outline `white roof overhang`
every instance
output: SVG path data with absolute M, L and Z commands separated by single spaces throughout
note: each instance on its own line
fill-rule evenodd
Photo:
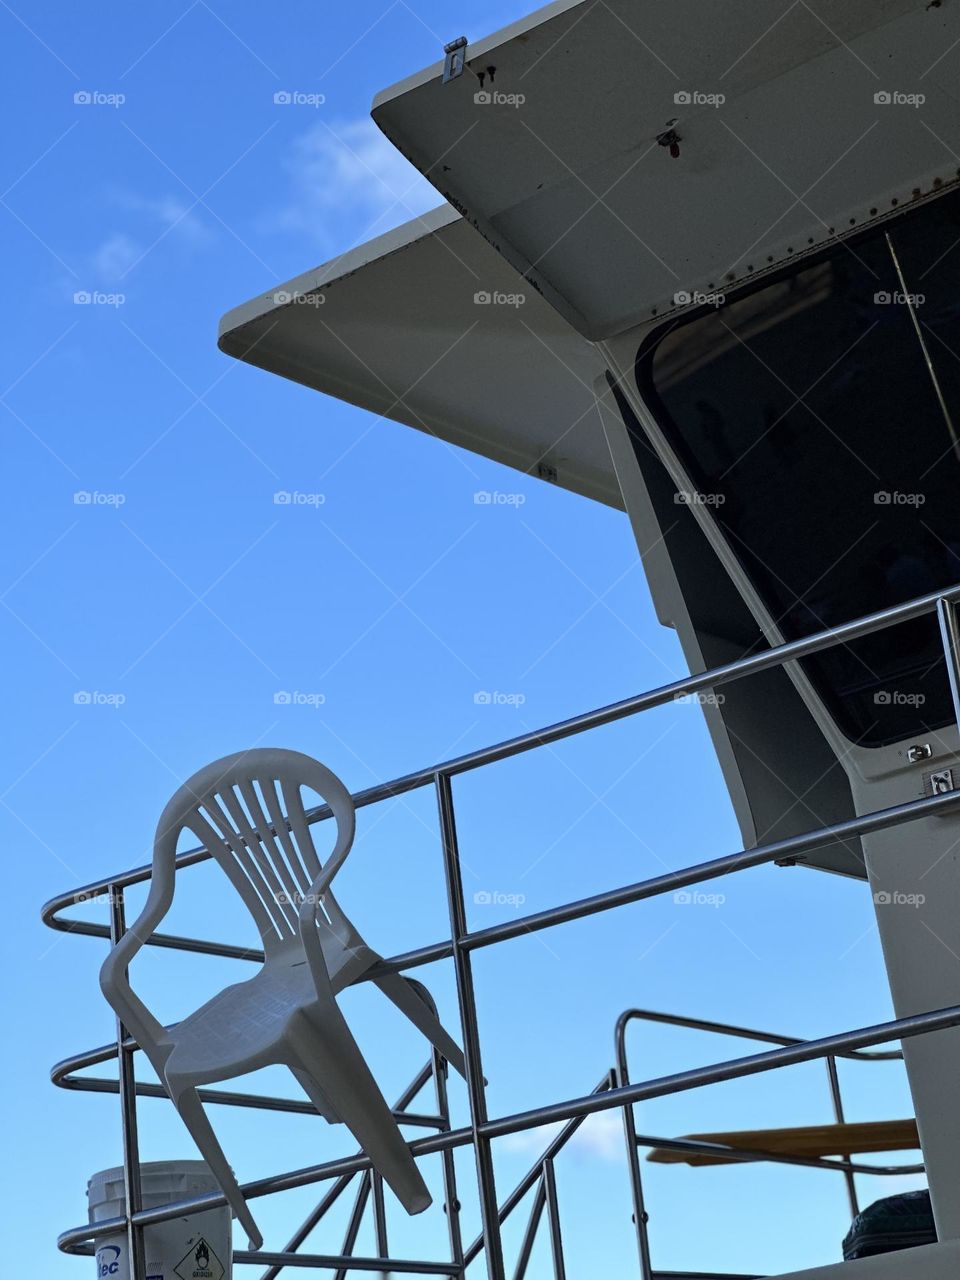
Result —
M 960 6 L 935 0 L 806 0 L 771 7 L 746 0 L 562 0 L 466 49 L 466 71 L 445 84 L 439 64 L 378 95 L 372 115 L 386 135 L 463 215 L 586 337 L 599 341 L 675 309 L 678 295 L 723 292 L 957 181 L 960 129 L 955 83 L 960 53 Z
M 221 321 L 219 345 L 227 354 L 534 475 L 618 508 L 623 504 L 594 401 L 593 382 L 604 366 L 597 352 L 454 211 L 444 206 L 232 310 Z

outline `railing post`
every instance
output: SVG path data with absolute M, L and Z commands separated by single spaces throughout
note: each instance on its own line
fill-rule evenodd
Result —
M 550 1235 L 554 1280 L 566 1280 L 566 1275 L 558 1201 L 556 1186 L 554 1164 L 550 1157 L 543 1162 L 543 1178 Z
M 652 1280 L 653 1274 L 649 1243 L 648 1216 L 645 1209 L 639 1153 L 633 1108 L 632 1104 L 625 1104 L 621 1110 L 631 1191 L 632 1207 L 641 1280 Z M 626 1054 L 625 1037 L 627 1021 L 627 1014 L 622 1014 L 616 1023 L 615 1040 L 616 1069 L 611 1073 L 614 1086 L 624 1086 L 629 1083 L 629 1073 Z
M 485 1253 L 489 1280 L 505 1280 L 497 1198 L 490 1141 L 478 1131 L 488 1120 L 472 970 L 471 956 L 462 944 L 468 929 L 455 820 L 451 780 L 448 774 L 437 772 L 436 783 L 449 912 L 460 1016 L 463 1036 L 466 1073 Z
M 958 623 L 956 602 L 942 597 L 937 603 L 937 613 L 945 655 L 947 672 L 954 710 L 955 721 L 960 729 L 960 627 Z
M 117 1018 L 117 1041 L 122 1132 L 124 1185 L 127 1224 L 126 1230 L 131 1280 L 146 1280 L 146 1270 L 143 1231 L 133 1220 L 133 1216 L 142 1209 L 142 1200 L 136 1102 L 136 1085 L 133 1059 L 134 1047 L 127 1045 L 128 1034 L 122 1022 Z M 126 932 L 124 890 L 112 883 L 109 887 L 110 925 L 111 944 L 115 947 Z
M 828 1056 L 825 1060 L 836 1122 L 841 1125 L 845 1123 L 845 1118 L 836 1059 L 834 1056 Z M 848 1169 L 844 1175 L 847 1186 L 851 1211 L 854 1218 L 859 1214 L 859 1207 L 854 1173 Z M 845 1153 L 845 1159 L 849 1162 L 852 1153 Z
M 385 1259 L 389 1257 L 389 1248 L 383 1180 L 382 1175 L 374 1169 L 372 1173 L 372 1201 L 374 1226 L 377 1256 Z M 379 1273 L 384 1277 L 388 1277 L 389 1271 Z
M 541 1175 L 537 1181 L 530 1213 L 521 1244 L 513 1280 L 524 1280 L 529 1263 L 546 1200 L 546 1194 L 542 1170 Z
M 345 1234 L 342 1250 L 342 1255 L 347 1257 L 353 1254 L 371 1189 L 371 1172 L 367 1170 L 362 1173 L 350 1217 Z M 336 1271 L 335 1280 L 346 1280 L 348 1268 L 340 1268 Z
M 444 1149 L 441 1155 L 443 1174 L 445 1208 L 452 1262 L 460 1268 L 457 1280 L 463 1280 L 465 1266 L 460 1218 L 460 1203 L 458 1197 L 454 1153 L 449 1149 Z M 447 1064 L 438 1051 L 432 1050 L 432 1064 L 437 1111 L 443 1122 L 442 1132 L 449 1132 L 451 1127 L 447 1083 Z

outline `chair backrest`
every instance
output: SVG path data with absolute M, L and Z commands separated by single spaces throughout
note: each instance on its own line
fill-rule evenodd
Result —
M 253 916 L 266 950 L 299 936 L 299 910 L 323 868 L 332 876 L 351 849 L 355 831 L 355 809 L 348 790 L 330 770 L 304 753 L 275 748 L 259 748 L 222 758 L 202 768 L 182 785 L 164 809 L 157 830 L 156 847 L 168 861 L 183 829 L 189 829 L 221 865 Z M 322 869 L 307 819 L 301 790 L 305 786 L 316 792 L 330 805 L 337 830 L 335 846 Z M 339 934 L 350 927 L 329 892 L 317 912 L 319 924 L 329 923 Z

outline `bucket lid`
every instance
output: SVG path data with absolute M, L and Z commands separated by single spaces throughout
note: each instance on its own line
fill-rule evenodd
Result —
M 184 1183 L 189 1182 L 189 1190 L 200 1192 L 219 1190 L 219 1184 L 204 1161 L 179 1160 L 173 1161 L 148 1162 L 140 1165 L 141 1181 L 145 1194 L 171 1199 L 185 1190 Z M 90 1210 L 114 1201 L 122 1204 L 124 1200 L 124 1173 L 122 1165 L 94 1173 L 89 1179 L 87 1189 Z

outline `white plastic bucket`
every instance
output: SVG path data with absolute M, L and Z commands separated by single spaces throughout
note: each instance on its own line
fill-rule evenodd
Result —
M 143 1229 L 147 1280 L 230 1280 L 232 1273 L 232 1234 L 230 1209 L 226 1206 L 187 1216 L 175 1218 Z M 168 1203 L 219 1191 L 219 1185 L 205 1163 L 198 1161 L 150 1162 L 141 1166 L 143 1208 L 154 1208 Z M 89 1221 L 95 1223 L 125 1214 L 123 1168 L 114 1168 L 92 1175 L 87 1188 Z M 98 1280 L 131 1280 L 126 1232 L 97 1239 L 96 1255 Z

